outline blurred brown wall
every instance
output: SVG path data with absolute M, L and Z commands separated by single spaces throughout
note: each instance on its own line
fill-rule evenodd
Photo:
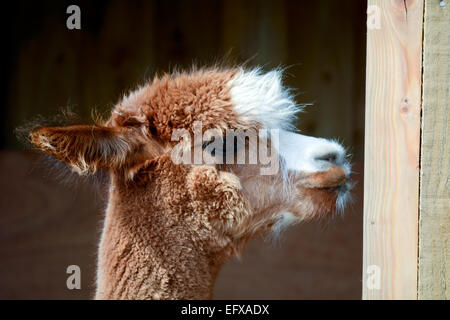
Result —
M 306 134 L 339 139 L 350 149 L 356 161 L 359 183 L 356 188 L 355 206 L 342 218 L 336 218 L 326 226 L 311 224 L 293 228 L 279 246 L 274 247 L 257 239 L 251 243 L 241 262 L 232 261 L 225 267 L 218 280 L 216 298 L 360 298 L 362 251 L 362 166 L 364 121 L 365 1 L 356 0 L 336 1 L 263 1 L 215 0 L 141 1 L 102 0 L 98 1 L 80 1 L 82 30 L 67 30 L 66 23 L 68 1 L 15 1 L 3 20 L 7 30 L 1 103 L 1 149 L 22 149 L 14 134 L 14 128 L 39 114 L 50 117 L 67 104 L 88 121 L 94 108 L 106 113 L 123 93 L 155 74 L 178 67 L 189 67 L 194 61 L 199 65 L 221 61 L 224 56 L 239 63 L 250 59 L 250 65 L 263 65 L 265 69 L 280 66 L 287 67 L 285 83 L 296 90 L 298 103 L 314 103 L 301 115 L 298 127 Z M 72 186 L 63 185 L 48 177 L 33 163 L 33 156 L 19 151 L 2 151 L 0 155 L 0 298 L 60 298 L 75 299 L 92 297 L 96 252 L 104 200 L 85 183 Z M 65 286 L 65 268 L 70 264 L 79 264 L 83 274 L 82 290 L 68 291 Z
M 285 83 L 296 90 L 298 103 L 313 103 L 302 116 L 298 126 L 305 134 L 337 138 L 344 141 L 360 159 L 363 151 L 365 55 L 365 1 L 356 0 L 336 1 L 241 1 L 237 0 L 221 1 L 204 0 L 192 1 L 85 1 L 80 3 L 82 30 L 67 30 L 65 23 L 67 2 L 18 2 L 9 30 L 10 45 L 6 71 L 8 89 L 4 97 L 4 120 L 3 147 L 19 147 L 18 142 L 12 133 L 14 128 L 39 114 L 52 116 L 59 108 L 69 105 L 85 118 L 89 120 L 93 108 L 106 113 L 121 95 L 157 72 L 167 71 L 176 67 L 190 67 L 194 62 L 200 65 L 222 60 L 226 56 L 237 62 L 250 61 L 250 65 L 263 65 L 266 69 L 279 66 L 287 67 Z

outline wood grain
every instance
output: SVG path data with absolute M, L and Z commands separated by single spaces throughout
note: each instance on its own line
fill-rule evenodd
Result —
M 420 130 L 422 34 L 423 1 L 369 0 L 368 5 L 380 11 L 380 29 L 368 29 L 367 43 L 366 111 L 364 210 L 363 299 L 417 299 L 417 258 L 418 224 L 419 160 Z M 367 273 L 369 266 L 377 266 L 381 272 L 380 287 L 368 287 L 370 279 Z
M 449 35 L 450 25 L 449 2 L 445 7 L 440 7 L 437 1 L 425 1 L 424 31 L 423 96 L 422 131 L 420 197 L 419 246 L 419 264 L 418 299 L 450 299 L 450 245 L 448 240 L 450 232 L 450 171 L 449 102 L 450 64 L 450 40 Z

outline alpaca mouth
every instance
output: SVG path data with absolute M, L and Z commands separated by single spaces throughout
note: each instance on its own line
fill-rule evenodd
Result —
M 344 168 L 334 165 L 329 168 L 329 170 L 325 171 L 321 171 L 305 175 L 298 181 L 301 186 L 306 188 L 315 189 L 320 189 L 328 191 L 335 191 L 340 190 L 343 192 L 348 188 L 349 182 L 349 176 L 346 172 Z
M 354 187 L 354 183 L 352 181 L 348 180 L 345 183 L 338 187 L 333 190 L 337 195 L 336 204 L 336 212 L 343 214 L 345 208 L 349 201 L 351 201 L 351 192 L 350 192 L 353 188 Z
M 339 194 L 344 194 L 350 191 L 353 187 L 353 183 L 347 176 L 343 178 L 341 183 L 337 184 L 334 184 L 330 186 L 316 187 L 319 189 L 323 189 L 330 192 L 335 192 Z
M 319 185 L 305 187 L 304 185 L 299 184 L 297 187 L 301 198 L 307 197 L 311 202 L 311 207 L 312 211 L 309 217 L 313 219 L 318 218 L 330 218 L 337 214 L 343 214 L 347 205 L 352 198 L 350 190 L 353 188 L 354 183 L 347 177 L 340 185 L 333 184 L 332 186 L 328 185 Z
M 349 202 L 352 199 L 350 191 L 354 188 L 354 183 L 350 180 L 347 174 L 343 180 L 342 178 L 342 183 L 338 185 L 329 186 L 316 188 L 318 190 L 322 190 L 326 192 L 331 197 L 335 198 L 335 208 L 334 213 L 343 214 L 346 207 Z
M 332 188 L 331 189 L 336 192 L 340 195 L 343 195 L 347 193 L 352 189 L 354 184 L 353 183 L 352 181 L 347 179 L 342 185 Z
M 347 190 L 347 186 L 346 186 L 348 182 L 348 177 L 344 176 L 343 177 L 336 181 L 332 181 L 328 184 L 324 186 L 320 186 L 317 188 L 321 189 L 325 189 L 329 191 L 335 191 L 344 192 Z

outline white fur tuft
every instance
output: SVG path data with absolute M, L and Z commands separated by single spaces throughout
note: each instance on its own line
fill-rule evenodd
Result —
M 284 231 L 289 227 L 299 222 L 299 219 L 295 217 L 292 213 L 288 212 L 282 212 L 277 215 L 278 219 L 276 223 L 273 226 L 271 230 L 271 236 L 272 240 L 278 240 L 283 231 Z
M 295 118 L 297 113 L 302 109 L 295 103 L 292 95 L 287 88 L 282 85 L 282 71 L 277 69 L 264 74 L 260 68 L 256 68 L 248 71 L 241 69 L 241 72 L 229 82 L 234 111 L 240 115 L 242 119 L 250 123 L 257 122 L 263 126 L 263 129 L 294 129 L 292 123 Z

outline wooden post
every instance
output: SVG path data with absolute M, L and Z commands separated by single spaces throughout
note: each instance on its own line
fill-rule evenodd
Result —
M 417 299 L 418 222 L 419 202 L 419 169 L 421 93 L 423 4 L 423 0 L 368 0 L 368 9 L 366 100 L 364 214 L 363 294 L 363 299 Z
M 419 243 L 419 262 L 418 299 L 450 299 L 450 246 L 449 242 L 450 226 L 450 173 L 449 96 L 450 70 L 450 40 L 449 36 L 450 24 L 450 1 L 444 1 L 443 6 L 439 6 L 439 1 L 425 1 L 424 25 L 423 92 L 421 163 Z

